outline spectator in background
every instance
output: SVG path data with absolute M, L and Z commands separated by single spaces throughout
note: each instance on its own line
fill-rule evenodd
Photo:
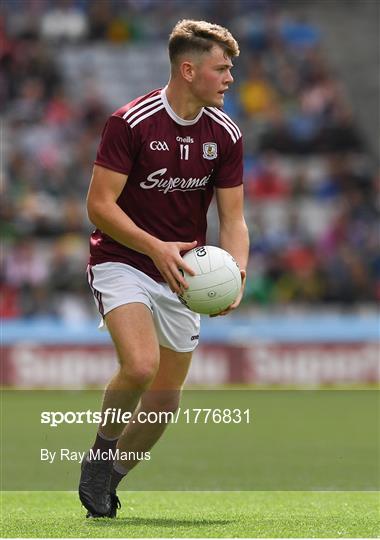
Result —
M 40 34 L 42 39 L 58 41 L 78 41 L 84 39 L 88 32 L 88 22 L 86 14 L 77 7 L 76 3 L 71 0 L 58 0 L 44 13 L 41 19 L 40 30 Z M 102 2 L 96 2 L 101 4 Z
M 275 104 L 276 99 L 276 95 L 273 87 L 267 78 L 262 64 L 259 59 L 256 59 L 251 62 L 247 79 L 241 84 L 239 89 L 241 105 L 244 113 L 247 117 L 258 116 L 266 116 Z
M 91 2 L 91 5 L 89 7 L 89 28 L 88 37 L 91 41 L 96 40 L 102 40 L 107 39 L 107 35 L 109 26 L 111 24 L 112 18 L 111 6 L 110 2 L 101 2 Z
M 249 198 L 253 201 L 257 199 L 282 199 L 287 198 L 289 191 L 289 187 L 281 171 L 281 168 L 274 156 L 267 152 L 262 158 L 256 166 L 249 177 L 246 190 Z
M 38 78 L 30 78 L 23 81 L 20 88 L 20 95 L 13 103 L 10 109 L 9 114 L 13 121 L 13 122 L 29 124 L 35 124 L 42 120 L 44 105 L 44 89 L 43 82 Z
M 318 304 L 380 300 L 380 249 L 377 231 L 378 205 L 374 175 L 364 156 L 366 149 L 343 87 L 321 52 L 321 34 L 312 24 L 283 15 L 275 2 L 231 2 L 226 10 L 226 3 L 157 2 L 150 0 L 119 2 L 81 0 L 58 2 L 25 2 L 21 11 L 19 2 L 5 1 L 0 26 L 1 49 L 0 100 L 6 134 L 3 145 L 5 157 L 1 191 L 1 231 L 7 242 L 5 265 L 14 267 L 20 259 L 20 237 L 28 235 L 32 260 L 42 250 L 52 258 L 41 281 L 14 281 L 9 270 L 2 272 L 3 316 L 50 313 L 53 298 L 54 314 L 64 318 L 77 301 L 77 319 L 93 312 L 77 256 L 81 249 L 86 257 L 89 223 L 82 220 L 79 210 L 84 200 L 92 161 L 104 121 L 114 107 L 107 101 L 108 84 L 101 95 L 96 71 L 90 61 L 79 78 L 87 82 L 79 88 L 64 68 L 62 52 L 71 51 L 74 57 L 95 40 L 97 50 L 104 52 L 103 44 L 124 42 L 132 45 L 142 40 L 146 43 L 166 37 L 162 21 L 181 18 L 181 10 L 206 10 L 211 18 L 230 17 L 246 50 L 251 50 L 251 57 L 236 66 L 242 86 L 225 100 L 229 110 L 241 115 L 239 122 L 245 133 L 247 208 L 252 247 L 246 306 L 251 307 L 255 301 L 270 305 L 300 302 Z M 68 268 L 66 284 L 59 281 L 62 267 Z M 61 257 L 55 253 L 55 245 L 66 244 Z M 306 227 L 314 221 L 320 222 L 311 235 Z M 135 73 L 125 73 L 126 84 L 133 80 Z M 316 208 L 313 215 L 306 214 L 309 207 Z M 61 312 L 56 308 L 59 304 L 67 306 Z M 308 219 L 298 219 L 303 212 Z M 116 76 L 122 78 L 124 74 L 116 71 Z

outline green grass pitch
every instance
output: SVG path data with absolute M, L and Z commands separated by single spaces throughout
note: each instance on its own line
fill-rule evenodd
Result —
M 249 423 L 186 422 L 182 415 L 178 424 L 171 424 L 162 438 L 152 451 L 151 459 L 135 469 L 129 477 L 125 487 L 130 491 L 181 491 L 185 492 L 286 491 L 379 491 L 380 481 L 379 443 L 380 439 L 380 394 L 375 391 L 262 391 L 228 390 L 199 391 L 185 391 L 181 404 L 183 408 L 209 407 L 203 410 L 249 410 L 252 416 Z M 67 424 L 52 428 L 40 422 L 41 411 L 76 411 L 97 410 L 102 398 L 100 391 L 3 391 L 2 398 L 1 424 L 2 428 L 0 471 L 1 489 L 5 491 L 73 491 L 77 489 L 80 466 L 78 462 L 59 458 L 61 448 L 85 452 L 92 443 L 96 429 L 94 424 Z M 51 464 L 41 458 L 41 448 L 56 452 L 57 458 Z
M 379 536 L 379 494 L 375 492 L 157 492 L 121 492 L 123 506 L 116 520 L 105 519 L 87 520 L 75 492 L 13 492 L 2 492 L 1 507 L 1 525 L 2 537 L 87 537 L 111 538 L 166 537 L 235 537 L 239 538 L 250 537 L 264 538 L 271 537 L 331 537 L 336 538 L 343 537 L 370 538 Z
M 3 393 L 0 475 L 3 491 L 1 499 L 1 536 L 10 538 L 47 537 L 118 538 L 268 538 L 272 537 L 299 538 L 374 538 L 380 536 L 379 511 L 379 396 L 377 392 L 337 391 L 309 392 L 245 391 L 187 391 L 181 403 L 187 407 L 250 407 L 253 420 L 248 424 L 181 423 L 169 426 L 165 435 L 152 452 L 152 459 L 138 467 L 120 487 L 129 490 L 118 493 L 123 506 L 116 520 L 105 519 L 87 520 L 76 493 L 80 465 L 76 462 L 58 462 L 51 465 L 40 461 L 40 447 L 56 449 L 63 447 L 86 450 L 94 436 L 94 425 L 72 425 L 50 428 L 40 423 L 41 410 L 98 410 L 101 392 L 12 391 Z

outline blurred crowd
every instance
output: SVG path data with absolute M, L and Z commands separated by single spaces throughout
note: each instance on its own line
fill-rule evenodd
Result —
M 380 299 L 380 249 L 377 231 L 379 177 L 354 118 L 345 89 L 329 66 L 318 29 L 307 21 L 294 19 L 275 2 L 267 0 L 195 1 L 189 7 L 184 0 L 51 1 L 37 0 L 3 2 L 0 24 L 1 47 L 0 104 L 3 124 L 1 202 L 1 229 L 2 235 L 0 316 L 4 318 L 36 316 L 53 316 L 74 323 L 93 316 L 95 308 L 85 279 L 90 224 L 85 213 L 85 198 L 101 130 L 108 115 L 123 103 L 108 104 L 99 91 L 88 92 L 79 99 L 72 99 L 72 84 L 59 59 L 62 50 L 68 45 L 78 51 L 92 43 L 126 45 L 165 42 L 171 26 L 183 16 L 212 20 L 229 27 L 239 41 L 242 53 L 236 63 L 235 82 L 226 102 L 226 110 L 240 125 L 245 137 L 246 214 L 251 238 L 251 252 L 245 306 L 314 305 L 372 303 Z M 211 223 L 210 243 L 218 239 Z

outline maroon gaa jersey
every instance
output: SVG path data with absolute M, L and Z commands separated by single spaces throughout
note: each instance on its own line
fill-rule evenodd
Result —
M 204 107 L 194 120 L 184 120 L 177 116 L 168 103 L 165 88 L 154 91 L 129 103 L 112 114 L 104 127 L 95 163 L 100 166 L 127 175 L 127 182 L 117 201 L 122 210 L 143 230 L 164 241 L 180 241 L 189 242 L 195 240 L 201 245 L 205 244 L 207 222 L 206 215 L 215 188 L 229 188 L 242 184 L 242 141 L 240 129 L 222 110 L 214 107 Z M 108 262 L 122 262 L 133 266 L 157 281 L 164 280 L 150 258 L 117 242 L 97 228 L 90 238 L 90 265 Z

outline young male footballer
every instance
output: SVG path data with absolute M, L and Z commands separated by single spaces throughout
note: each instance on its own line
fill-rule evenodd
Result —
M 227 29 L 204 21 L 182 20 L 176 24 L 168 40 L 171 74 L 168 85 L 136 99 L 112 113 L 104 128 L 95 163 L 87 201 L 88 216 L 97 229 L 91 234 L 88 279 L 103 321 L 111 336 L 119 359 L 119 369 L 105 389 L 102 412 L 114 409 L 134 415 L 128 423 L 111 422 L 109 413 L 101 423 L 94 444 L 83 461 L 79 489 L 80 500 L 88 511 L 87 517 L 115 517 L 119 502 L 116 489 L 120 481 L 149 451 L 163 433 L 167 423 L 139 422 L 139 414 L 151 411 L 175 411 L 179 403 L 181 391 L 199 335 L 200 317 L 181 304 L 176 294 L 187 284 L 179 268 L 193 274 L 180 255 L 189 250 L 205 244 L 208 208 L 215 191 L 219 218 L 220 247 L 231 253 L 240 266 L 243 286 L 237 300 L 221 316 L 237 308 L 242 298 L 248 255 L 248 233 L 243 214 L 242 141 L 240 129 L 223 111 L 224 95 L 233 81 L 231 71 L 233 58 L 239 55 L 238 44 Z

